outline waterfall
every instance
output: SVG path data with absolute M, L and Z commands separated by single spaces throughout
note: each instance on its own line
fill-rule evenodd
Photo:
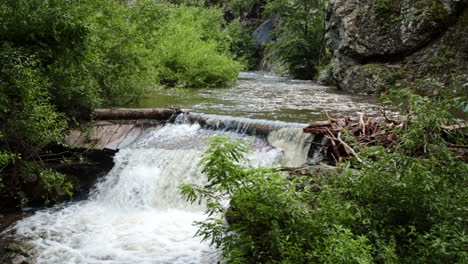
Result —
M 272 146 L 283 150 L 284 154 L 284 160 L 285 166 L 290 167 L 298 167 L 302 165 L 307 162 L 310 147 L 310 143 L 313 139 L 315 135 L 303 133 L 302 128 L 290 128 L 286 127 L 271 132 L 267 137 L 268 141 Z
M 264 137 L 268 136 L 270 132 L 283 128 L 291 127 L 292 128 L 304 128 L 307 124 L 285 122 L 281 121 L 276 121 L 235 117 L 220 115 L 189 113 L 187 113 L 178 116 L 175 123 L 196 123 L 201 125 L 202 127 L 216 130 L 229 131 L 237 133 Z
M 220 260 L 220 253 L 194 235 L 197 229 L 192 222 L 205 219 L 203 206 L 189 204 L 181 198 L 178 186 L 183 183 L 205 184 L 206 180 L 198 165 L 202 155 L 206 148 L 206 138 L 213 136 L 229 136 L 235 138 L 244 138 L 253 149 L 248 158 L 248 165 L 256 167 L 266 167 L 279 166 L 281 162 L 291 166 L 298 166 L 306 161 L 308 152 L 307 141 L 311 140 L 310 135 L 303 134 L 299 124 L 294 124 L 212 116 L 206 116 L 202 118 L 198 114 L 198 122 L 191 116 L 180 117 L 175 124 L 169 124 L 161 128 L 149 129 L 130 144 L 116 154 L 114 168 L 96 184 L 88 200 L 61 205 L 38 212 L 34 215 L 18 222 L 8 232 L 32 248 L 30 262 L 39 264 L 60 263 L 96 263 L 127 264 L 131 263 L 180 264 L 215 264 Z

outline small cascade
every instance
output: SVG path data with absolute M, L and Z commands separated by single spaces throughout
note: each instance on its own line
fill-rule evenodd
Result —
M 203 205 L 189 204 L 182 199 L 178 186 L 183 183 L 205 184 L 207 178 L 201 172 L 198 164 L 206 148 L 206 138 L 214 136 L 229 136 L 235 138 L 244 138 L 253 149 L 247 165 L 256 167 L 289 166 L 297 166 L 306 161 L 310 135 L 302 134 L 298 124 L 289 124 L 281 122 L 272 122 L 214 116 L 202 116 L 206 122 L 202 125 L 185 117 L 179 119 L 176 124 L 171 124 L 142 133 L 133 143 L 118 152 L 115 157 L 115 166 L 107 176 L 97 183 L 88 200 L 58 206 L 38 212 L 34 215 L 20 221 L 2 235 L 10 235 L 31 249 L 29 262 L 38 264 L 59 263 L 72 263 L 151 264 L 212 264 L 220 262 L 220 253 L 194 235 L 197 229 L 193 222 L 205 219 Z M 266 137 L 253 137 L 246 134 L 256 135 L 258 124 L 269 128 Z
M 306 126 L 306 124 L 296 123 L 291 123 L 287 122 L 245 118 L 219 115 L 190 113 L 186 113 L 178 116 L 175 123 L 195 123 L 200 124 L 203 128 L 215 130 L 228 131 L 248 135 L 267 137 L 271 132 L 285 127 L 302 128 Z
M 285 166 L 290 167 L 297 167 L 301 166 L 307 162 L 309 153 L 310 145 L 315 135 L 303 133 L 302 128 L 286 127 L 277 130 L 273 131 L 268 135 L 267 140 L 272 146 L 283 150 L 284 154 L 284 162 Z
M 323 149 L 319 146 L 324 143 L 322 138 L 315 139 L 313 134 L 307 133 L 303 133 L 303 128 L 307 125 L 299 123 L 291 123 L 287 122 L 245 118 L 218 115 L 189 113 L 185 113 L 178 116 L 175 123 L 184 124 L 197 124 L 206 129 L 224 131 L 228 131 L 244 135 L 248 135 L 265 138 L 270 145 L 283 151 L 284 155 L 283 165 L 289 167 L 299 167 L 306 163 L 316 164 L 321 161 Z

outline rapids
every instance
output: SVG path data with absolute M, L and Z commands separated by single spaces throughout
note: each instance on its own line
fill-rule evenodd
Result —
M 181 183 L 192 183 L 203 184 L 206 180 L 198 165 L 202 154 L 206 148 L 206 138 L 213 136 L 228 136 L 238 138 L 244 138 L 253 149 L 247 165 L 257 167 L 270 167 L 285 164 L 300 164 L 306 161 L 306 155 L 296 155 L 286 158 L 298 145 L 302 148 L 306 139 L 298 134 L 298 128 L 286 126 L 271 133 L 270 137 L 254 137 L 228 130 L 203 129 L 198 123 L 189 123 L 181 116 L 175 124 L 169 124 L 162 128 L 151 130 L 138 138 L 131 144 L 118 152 L 115 157 L 115 166 L 107 176 L 97 183 L 88 200 L 60 205 L 37 212 L 32 216 L 18 222 L 3 235 L 11 236 L 31 249 L 29 261 L 36 264 L 66 263 L 101 264 L 99 263 L 120 264 L 140 263 L 145 264 L 205 264 L 218 263 L 221 254 L 194 235 L 196 231 L 193 221 L 204 219 L 203 206 L 189 204 L 181 198 L 178 187 Z
M 88 200 L 63 204 L 36 212 L 33 216 L 21 220 L 0 235 L 30 248 L 28 262 L 38 264 L 196 264 L 212 264 L 220 262 L 220 253 L 194 235 L 197 229 L 192 222 L 205 219 L 203 206 L 189 204 L 181 198 L 178 186 L 183 183 L 204 184 L 206 180 L 198 165 L 206 147 L 206 138 L 213 136 L 227 136 L 246 139 L 252 148 L 247 165 L 257 167 L 291 166 L 296 167 L 308 162 L 320 161 L 320 153 L 309 150 L 314 139 L 313 135 L 301 133 L 307 121 L 323 118 L 323 111 L 329 111 L 332 116 L 342 116 L 350 113 L 357 114 L 365 111 L 370 115 L 379 108 L 374 98 L 339 93 L 331 88 L 317 85 L 311 82 L 291 80 L 262 73 L 241 73 L 239 82 L 232 88 L 220 89 L 164 90 L 133 107 L 158 107 L 175 106 L 207 114 L 191 113 L 179 116 L 176 121 L 161 128 L 148 129 L 116 154 L 114 168 L 95 185 Z

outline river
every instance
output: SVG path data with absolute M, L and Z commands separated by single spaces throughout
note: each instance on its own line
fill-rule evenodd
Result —
M 244 73 L 235 87 L 223 89 L 205 89 L 178 91 L 166 90 L 132 107 L 162 107 L 170 105 L 205 114 L 180 115 L 174 124 L 148 130 L 122 149 L 115 155 L 115 167 L 96 184 L 89 198 L 84 201 L 66 203 L 36 212 L 33 216 L 23 219 L 1 234 L 30 249 L 29 255 L 24 260 L 30 263 L 45 264 L 58 263 L 111 264 L 214 264 L 221 260 L 220 252 L 194 236 L 196 229 L 192 221 L 205 219 L 203 206 L 189 204 L 181 198 L 178 186 L 183 183 L 204 184 L 206 180 L 198 165 L 206 146 L 206 139 L 213 136 L 225 136 L 245 139 L 253 150 L 249 155 L 249 162 L 245 165 L 256 167 L 299 166 L 311 160 L 309 151 L 312 135 L 302 133 L 303 123 L 322 117 L 322 111 L 328 110 L 332 116 L 340 116 L 378 110 L 375 98 L 355 96 L 335 92 L 334 88 L 319 86 L 311 82 L 289 80 L 262 73 Z
M 343 117 L 349 115 L 367 114 L 369 116 L 375 116 L 381 114 L 378 96 L 352 94 L 337 90 L 333 87 L 322 86 L 310 81 L 295 80 L 279 77 L 266 72 L 240 72 L 238 81 L 234 86 L 226 88 L 208 89 L 169 89 L 159 90 L 136 104 L 126 105 L 126 107 L 157 107 L 161 108 L 170 107 L 177 107 L 200 113 L 224 115 L 257 119 L 278 120 L 292 122 L 306 123 L 316 120 L 322 120 L 326 118 L 325 112 L 334 117 Z

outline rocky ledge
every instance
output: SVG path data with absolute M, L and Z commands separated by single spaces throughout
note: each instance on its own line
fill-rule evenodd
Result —
M 417 82 L 419 87 L 429 93 L 437 91 L 430 86 L 446 84 L 455 80 L 462 85 L 468 81 L 468 21 L 467 0 L 330 0 L 327 10 L 326 23 L 326 40 L 328 49 L 332 52 L 333 58 L 331 67 L 321 75 L 320 82 L 330 85 L 334 85 L 343 90 L 361 93 L 374 93 L 383 90 L 386 86 L 406 82 Z

